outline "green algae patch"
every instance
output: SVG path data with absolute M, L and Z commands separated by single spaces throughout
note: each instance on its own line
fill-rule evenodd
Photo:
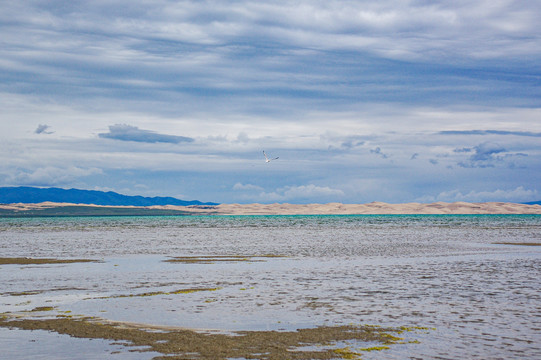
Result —
M 390 349 L 390 347 L 385 345 L 381 345 L 383 346 L 375 346 L 366 348 L 358 349 L 361 351 L 369 352 L 376 351 L 380 351 Z
M 93 298 L 88 299 L 103 299 L 122 298 L 145 297 L 164 295 L 170 295 L 187 294 L 200 292 L 211 291 L 217 291 L 222 289 L 220 286 L 215 288 L 194 288 L 182 289 L 171 291 L 165 292 L 167 291 L 162 291 L 148 292 L 136 294 L 123 294 L 103 297 Z
M 408 332 L 412 332 L 423 331 L 427 332 L 427 333 L 432 330 L 436 331 L 436 328 L 432 327 L 411 326 L 405 327 L 407 326 L 403 326 L 399 328 L 401 329 L 400 330 Z
M 168 294 L 186 294 L 204 291 L 215 291 L 223 289 L 220 287 L 216 287 L 218 288 L 203 288 L 187 289 L 183 289 L 167 293 Z
M 5 258 L 0 258 L 0 265 L 6 265 L 17 264 L 21 265 L 44 264 L 57 264 L 76 263 L 95 262 L 99 262 L 98 260 L 88 259 L 65 259 L 43 258 L 38 258 L 16 257 L 7 257 Z
M 346 348 L 341 348 L 333 350 L 333 352 L 341 357 L 341 358 L 346 359 L 361 359 L 362 354 L 353 351 L 348 347 L 344 347 Z
M 40 307 L 37 307 L 29 311 L 32 312 L 41 312 L 52 311 L 56 309 L 56 307 L 44 306 Z
M 9 296 L 29 296 L 41 294 L 49 292 L 74 291 L 73 290 L 79 291 L 77 290 L 84 290 L 84 289 L 72 287 L 60 287 L 58 288 L 47 289 L 33 290 L 29 290 L 18 292 L 10 292 L 0 293 L 0 295 Z
M 15 306 L 24 306 L 28 305 L 32 303 L 33 302 L 29 300 L 27 301 L 15 304 Z
M 31 290 L 33 291 L 29 291 L 15 292 L 4 293 L 1 295 L 18 296 L 24 296 L 35 295 L 43 293 L 45 291 L 37 290 Z
M 80 338 L 113 340 L 129 346 L 139 347 L 135 351 L 152 351 L 163 354 L 153 359 L 229 359 L 233 358 L 256 359 L 360 359 L 362 354 L 358 351 L 332 345 L 347 342 L 374 344 L 380 342 L 382 351 L 388 339 L 386 335 L 399 332 L 400 328 L 392 328 L 357 326 L 327 326 L 289 331 L 243 331 L 230 334 L 216 333 L 203 333 L 185 329 L 162 329 L 157 331 L 151 326 L 108 321 L 104 319 L 86 317 L 76 318 L 55 318 L 51 319 L 17 318 L 2 316 L 0 320 L 0 326 L 28 330 L 47 330 Z M 367 349 L 376 349 L 376 345 Z
M 232 263 L 237 262 L 262 262 L 267 258 L 281 258 L 285 256 L 279 255 L 265 254 L 263 255 L 250 255 L 246 256 L 242 255 L 235 255 L 227 256 L 229 255 L 207 256 L 190 256 L 174 257 L 170 259 L 164 260 L 164 262 L 174 263 L 195 264 L 212 264 L 220 262 Z
M 383 336 L 386 340 L 385 339 L 384 344 L 394 344 L 404 340 L 404 338 L 398 337 L 394 335 L 387 333 L 386 334 L 382 334 L 382 338 Z M 399 329 L 398 333 L 401 333 Z

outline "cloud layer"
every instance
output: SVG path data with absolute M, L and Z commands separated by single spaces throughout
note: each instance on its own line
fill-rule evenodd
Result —
M 494 1 L 311 1 L 120 1 L 111 2 L 73 1 L 68 3 L 5 1 L 0 3 L 0 109 L 0 185 L 37 184 L 109 189 L 131 194 L 177 196 L 217 202 L 256 201 L 320 202 L 325 201 L 361 202 L 378 201 L 399 202 L 442 197 L 455 198 L 520 199 L 538 196 L 541 179 L 541 85 L 541 27 L 541 4 L 516 0 Z M 280 159 L 266 165 L 260 151 L 264 149 Z

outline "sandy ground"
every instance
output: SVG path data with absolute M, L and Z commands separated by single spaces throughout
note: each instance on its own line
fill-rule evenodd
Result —
M 150 209 L 162 209 L 186 211 L 196 214 L 239 215 L 298 215 L 357 214 L 541 214 L 541 205 L 529 205 L 513 203 L 497 202 L 476 203 L 458 202 L 451 203 L 439 202 L 429 204 L 415 203 L 391 204 L 380 202 L 373 202 L 365 204 L 345 204 L 339 203 L 317 204 L 303 204 L 305 205 L 281 203 L 267 204 L 223 204 L 215 206 L 151 206 Z M 62 206 L 80 206 L 84 204 L 55 203 L 45 202 L 37 204 L 0 204 L 0 209 L 19 211 L 36 210 Z M 116 208 L 138 208 L 132 206 L 118 207 Z M 88 206 L 98 206 L 96 205 L 84 205 Z

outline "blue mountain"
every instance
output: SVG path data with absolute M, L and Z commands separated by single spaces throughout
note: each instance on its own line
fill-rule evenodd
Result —
M 532 201 L 534 202 L 528 202 L 524 204 L 531 205 L 541 205 L 541 201 Z
M 109 205 L 116 206 L 142 206 L 165 205 L 178 205 L 182 206 L 195 205 L 217 205 L 217 203 L 205 203 L 195 200 L 190 201 L 182 200 L 171 197 L 153 197 L 131 196 L 124 195 L 113 192 L 106 192 L 89 190 L 51 188 L 20 187 L 0 187 L 0 203 L 37 203 L 49 201 L 52 202 L 61 202 L 81 204 Z

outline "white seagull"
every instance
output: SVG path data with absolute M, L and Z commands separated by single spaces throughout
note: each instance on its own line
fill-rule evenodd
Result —
M 270 159 L 268 158 L 264 150 L 263 153 L 263 154 L 265 158 L 265 161 L 268 163 L 271 161 L 278 159 L 279 157 L 274 158 Z

